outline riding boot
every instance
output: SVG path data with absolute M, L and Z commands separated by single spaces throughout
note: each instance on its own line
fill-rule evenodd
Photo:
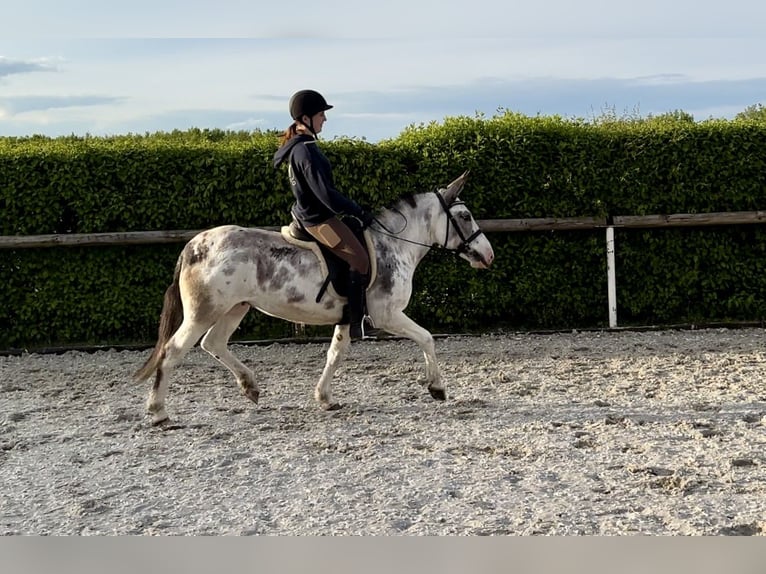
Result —
M 366 288 L 365 281 L 366 277 L 357 272 L 352 270 L 349 275 L 348 298 L 348 314 L 350 326 L 350 336 L 352 340 L 363 338 L 363 330 L 362 323 L 364 318 L 365 308 L 365 292 Z
M 377 336 L 381 332 L 374 325 L 370 317 L 366 315 L 366 288 L 368 276 L 351 270 L 349 277 L 348 312 L 348 316 L 350 320 L 350 335 L 351 339 L 357 339 Z

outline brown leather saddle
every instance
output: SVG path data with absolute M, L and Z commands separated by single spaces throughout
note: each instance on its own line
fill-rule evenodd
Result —
M 312 250 L 319 259 L 322 270 L 324 281 L 316 297 L 316 302 L 320 301 L 330 285 L 338 295 L 342 297 L 348 296 L 349 280 L 349 264 L 334 253 L 331 249 L 317 241 L 313 236 L 306 232 L 300 222 L 293 218 L 290 224 L 282 227 L 281 234 L 286 241 L 298 247 Z M 376 273 L 376 265 L 375 250 L 368 231 L 362 229 L 361 224 L 354 218 L 348 218 L 343 220 L 361 243 L 367 247 L 370 263 L 370 272 L 367 286 L 373 283 Z

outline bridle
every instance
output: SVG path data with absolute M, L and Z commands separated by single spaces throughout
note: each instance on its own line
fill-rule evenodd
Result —
M 446 229 L 444 244 L 440 247 L 445 250 L 459 255 L 460 254 L 467 251 L 469 244 L 479 236 L 483 235 L 483 231 L 479 228 L 467 238 L 464 235 L 454 216 L 449 209 L 456 205 L 464 205 L 463 201 L 453 201 L 452 204 L 448 205 L 441 194 L 436 190 L 435 193 L 448 218 Z M 461 244 L 456 249 L 449 249 L 446 247 L 449 239 L 450 223 L 452 224 L 461 240 Z
M 445 238 L 443 245 L 435 244 L 426 244 L 400 237 L 389 230 L 375 218 L 375 223 L 385 231 L 371 229 L 371 230 L 401 241 L 429 248 L 436 248 L 442 251 L 458 255 L 468 251 L 468 246 L 478 237 L 484 234 L 482 230 L 478 229 L 466 238 L 457 221 L 451 211 L 452 207 L 458 205 L 466 205 L 461 201 L 455 201 L 448 205 L 440 192 L 434 191 L 443 209 L 447 216 L 447 222 Z M 449 240 L 450 230 L 450 223 L 455 228 L 461 240 L 460 245 L 456 248 L 448 248 L 447 244 Z M 400 233 L 406 229 L 407 221 L 403 214 L 400 213 L 405 220 L 405 224 Z

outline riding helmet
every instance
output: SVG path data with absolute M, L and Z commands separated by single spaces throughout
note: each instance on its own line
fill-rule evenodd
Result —
M 291 116 L 294 120 L 298 120 L 304 115 L 311 117 L 317 113 L 331 109 L 333 106 L 328 104 L 324 97 L 319 92 L 312 90 L 302 90 L 297 92 L 290 98 L 289 109 Z

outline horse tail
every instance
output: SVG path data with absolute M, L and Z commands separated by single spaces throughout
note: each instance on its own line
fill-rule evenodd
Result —
M 158 333 L 158 339 L 152 353 L 145 363 L 134 375 L 135 379 L 139 382 L 145 381 L 156 371 L 163 357 L 163 348 L 172 335 L 176 332 L 183 320 L 183 311 L 180 293 L 179 281 L 182 264 L 182 257 L 179 257 L 175 268 L 173 281 L 164 294 L 163 306 L 161 312 Z

